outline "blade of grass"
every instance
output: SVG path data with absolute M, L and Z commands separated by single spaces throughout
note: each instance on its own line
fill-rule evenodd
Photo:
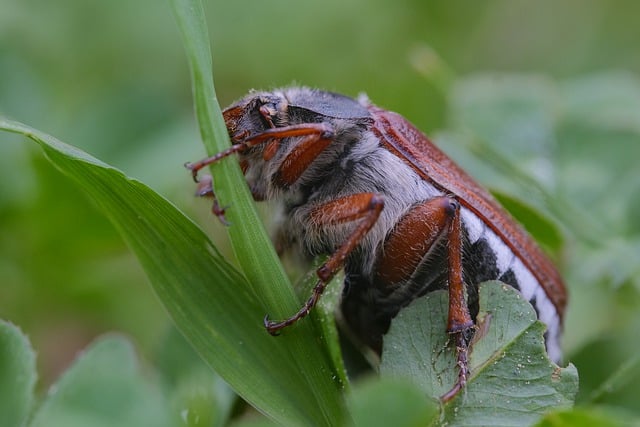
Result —
M 223 206 L 231 205 L 226 214 L 232 224 L 229 228 L 229 235 L 236 256 L 253 291 L 264 304 L 265 310 L 272 318 L 285 318 L 298 311 L 300 304 L 269 239 L 257 215 L 252 198 L 238 164 L 232 158 L 211 166 L 218 199 Z M 201 137 L 209 155 L 219 152 L 230 145 L 225 124 L 217 101 L 212 75 L 212 60 L 209 45 L 209 39 L 202 4 L 199 0 L 173 0 L 172 5 L 183 39 L 192 75 L 196 114 L 199 122 Z M 315 314 L 284 333 L 278 344 L 288 347 L 295 356 L 291 368 L 300 371 L 308 381 L 308 394 L 319 402 L 331 402 L 333 422 L 336 422 L 336 409 L 343 401 L 339 391 L 345 386 L 340 380 L 345 377 L 341 369 L 334 364 L 330 347 L 327 343 L 327 338 L 316 339 L 324 335 Z
M 303 335 L 298 346 L 285 345 L 298 334 L 275 339 L 266 333 L 262 325 L 262 302 L 251 291 L 246 279 L 222 258 L 206 235 L 192 222 L 167 201 L 140 182 L 128 178 L 121 172 L 77 149 L 29 127 L 0 117 L 0 129 L 24 135 L 38 143 L 55 166 L 78 183 L 96 203 L 100 210 L 109 218 L 138 257 L 157 294 L 179 329 L 199 353 L 244 399 L 282 425 L 338 425 L 342 418 L 342 397 L 337 383 L 332 380 L 332 368 L 319 343 L 307 334 Z
M 238 164 L 232 159 L 212 165 L 211 172 L 215 183 L 216 195 L 223 206 L 231 206 L 225 213 L 232 225 L 228 230 L 237 259 L 255 292 L 265 299 L 265 308 L 269 308 L 274 316 L 287 316 L 299 307 L 292 288 L 258 216 L 250 193 Z M 212 61 L 209 46 L 208 34 L 201 2 L 192 0 L 176 0 L 172 2 L 187 54 L 192 78 L 195 110 L 199 125 L 201 137 L 209 155 L 217 153 L 230 146 L 226 128 L 216 96 L 212 74 Z

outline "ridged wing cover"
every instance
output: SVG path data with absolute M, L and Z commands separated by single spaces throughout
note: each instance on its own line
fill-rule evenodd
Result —
M 525 265 L 540 283 L 549 299 L 555 307 L 562 321 L 567 300 L 567 293 L 562 280 L 555 267 L 528 234 L 497 202 L 492 196 L 429 140 L 426 136 L 400 115 L 369 105 L 369 111 L 375 117 L 373 129 L 387 149 L 403 160 L 423 178 L 444 192 L 455 195 L 461 204 L 473 212 L 491 228 Z

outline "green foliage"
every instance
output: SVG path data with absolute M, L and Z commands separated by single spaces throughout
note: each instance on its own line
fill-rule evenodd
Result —
M 640 323 L 638 312 L 640 282 L 638 233 L 634 231 L 638 216 L 634 213 L 638 179 L 636 159 L 640 156 L 639 132 L 634 118 L 640 118 L 640 105 L 636 96 L 640 90 L 640 82 L 628 73 L 610 72 L 558 82 L 533 76 L 478 76 L 458 82 L 452 100 L 454 129 L 440 135 L 440 143 L 468 168 L 501 193 L 524 202 L 560 226 L 562 234 L 569 237 L 560 248 L 550 240 L 545 244 L 565 266 L 564 275 L 569 285 L 570 301 L 565 327 L 565 345 L 572 360 L 583 374 L 577 402 L 615 405 L 637 412 L 637 387 L 640 369 L 637 359 L 638 343 L 628 340 Z M 538 221 L 527 211 L 521 212 L 517 205 L 512 212 L 539 238 L 543 238 L 541 230 L 549 230 L 548 221 Z M 462 145 L 468 153 L 457 157 Z M 512 140 L 526 141 L 511 145 Z
M 113 336 L 103 338 L 94 343 L 81 354 L 70 369 L 53 386 L 45 400 L 36 411 L 29 425 L 33 427 L 60 427 L 87 426 L 104 427 L 117 425 L 125 427 L 145 425 L 162 427 L 171 425 L 165 400 L 159 388 L 142 374 L 131 343 L 120 337 Z
M 250 413 L 209 366 L 213 366 L 242 397 L 279 422 L 292 423 L 344 413 L 342 389 L 348 389 L 345 405 L 354 425 L 425 424 L 437 411 L 410 382 L 386 380 L 344 384 L 341 355 L 329 313 L 339 294 L 338 283 L 332 284 L 328 308 L 275 340 L 263 333 L 260 317 L 288 315 L 298 304 L 255 218 L 237 167 L 230 160 L 212 170 L 233 224 L 231 250 L 226 246 L 225 231 L 211 220 L 205 203 L 193 202 L 191 177 L 180 165 L 203 156 L 193 121 L 187 69 L 171 11 L 150 0 L 122 3 L 49 2 L 7 2 L 0 13 L 0 111 L 72 142 L 140 181 L 133 180 L 91 157 L 14 122 L 2 121 L 7 128 L 43 138 L 47 156 L 67 173 L 61 174 L 28 145 L 0 133 L 0 315 L 19 325 L 38 351 L 39 387 L 35 389 L 35 355 L 23 334 L 3 323 L 0 350 L 1 423 L 52 422 L 55 417 L 86 416 L 84 426 L 107 422 L 159 421 L 155 415 L 162 414 L 170 425 L 265 425 L 271 423 Z M 639 342 L 633 339 L 640 324 L 640 176 L 636 170 L 640 151 L 640 88 L 636 50 L 638 3 L 630 1 L 576 5 L 557 1 L 553 8 L 497 0 L 461 7 L 452 2 L 358 0 L 348 4 L 336 0 L 309 4 L 218 2 L 207 11 L 215 51 L 218 94 L 224 105 L 253 88 L 265 88 L 297 82 L 354 95 L 364 90 L 375 103 L 406 115 L 492 191 L 545 247 L 560 265 L 571 294 L 565 326 L 565 355 L 581 372 L 576 408 L 549 412 L 538 425 L 638 425 L 640 384 Z M 174 3 L 187 50 L 202 138 L 211 153 L 226 142 L 211 81 L 211 66 L 200 8 L 185 10 L 186 1 Z M 130 342 L 110 337 L 97 341 L 56 381 L 75 353 L 104 331 L 125 330 L 141 353 L 140 362 L 132 355 Z M 86 401 L 105 385 L 132 397 L 135 409 L 122 400 Z M 44 394 L 50 384 L 79 398 L 80 406 L 70 406 L 59 392 Z M 234 269 L 216 253 L 209 239 L 232 261 L 240 265 Z M 483 368 L 472 386 L 488 385 Z M 203 232 L 174 207 L 173 203 L 202 225 Z M 111 372 L 88 381 L 86 371 Z M 168 312 L 181 331 L 170 328 Z M 242 319 L 218 316 L 232 311 Z M 323 407 L 317 399 L 334 399 Z
M 348 399 L 354 426 L 382 427 L 391 425 L 401 427 L 415 427 L 428 425 L 439 419 L 438 407 L 436 403 L 426 399 L 423 391 L 414 384 L 402 380 L 382 377 L 384 378 L 374 380 L 370 379 L 357 385 Z

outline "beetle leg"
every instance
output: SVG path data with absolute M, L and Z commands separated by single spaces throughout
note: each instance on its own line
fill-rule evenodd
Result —
M 449 227 L 448 240 L 448 276 L 449 298 L 448 323 L 447 331 L 454 336 L 459 372 L 458 379 L 453 388 L 442 396 L 441 400 L 445 402 L 451 400 L 465 385 L 469 373 L 467 353 L 474 324 L 470 315 L 466 297 L 462 266 L 462 235 L 459 205 L 458 206 Z
M 282 186 L 288 186 L 295 182 L 311 163 L 333 140 L 333 130 L 331 126 L 325 123 L 306 123 L 276 128 L 271 128 L 259 133 L 245 138 L 241 143 L 235 144 L 223 151 L 194 163 L 189 162 L 185 164 L 186 169 L 191 170 L 194 181 L 198 183 L 198 172 L 205 167 L 221 160 L 237 152 L 241 152 L 249 148 L 260 144 L 269 141 L 263 154 L 265 162 L 269 160 L 276 154 L 280 142 L 283 138 L 300 136 L 304 137 L 288 155 L 280 167 L 276 175 L 276 181 Z M 198 186 L 197 194 L 201 196 L 211 196 L 215 199 L 212 208 L 213 212 L 225 225 L 229 225 L 224 218 L 225 209 L 220 207 L 215 196 L 210 177 L 208 177 L 203 184 Z M 255 200 L 262 199 L 261 195 L 257 194 L 252 191 Z
M 443 196 L 429 199 L 415 205 L 405 213 L 395 225 L 385 240 L 373 271 L 373 287 L 381 300 L 376 310 L 372 312 L 367 308 L 369 303 L 369 292 L 352 292 L 342 300 L 342 314 L 354 335 L 364 344 L 371 348 L 378 354 L 382 353 L 383 337 L 389 329 L 391 318 L 395 316 L 400 307 L 394 308 L 399 294 L 406 298 L 421 293 L 423 282 L 414 282 L 412 278 L 418 268 L 433 252 L 442 248 L 447 236 L 450 224 L 458 202 L 449 197 Z M 435 268 L 433 275 L 437 275 L 439 268 Z M 389 297 L 389 306 L 383 301 Z M 371 283 L 367 282 L 363 285 L 368 288 Z
M 221 207 L 216 197 L 215 193 L 213 189 L 213 181 L 210 175 L 207 174 L 202 176 L 202 177 L 198 182 L 196 193 L 196 196 L 201 197 L 207 197 L 213 199 L 212 208 L 212 213 L 219 219 L 221 223 L 227 226 L 231 224 L 226 220 L 225 215 L 226 207 Z
M 355 248 L 374 225 L 379 217 L 384 205 L 384 200 L 380 195 L 372 193 L 359 193 L 336 199 L 316 207 L 311 214 L 311 218 L 315 226 L 324 227 L 331 225 L 342 224 L 359 220 L 360 222 L 346 240 L 329 258 L 316 272 L 319 279 L 313 290 L 311 297 L 307 300 L 298 312 L 289 318 L 278 322 L 270 321 L 267 315 L 264 320 L 265 327 L 270 334 L 275 335 L 282 329 L 294 323 L 307 315 L 311 309 L 315 306 L 327 285 L 337 272 L 343 267 L 345 259 Z
M 185 167 L 191 171 L 195 182 L 198 182 L 197 175 L 198 171 L 207 166 L 217 162 L 237 152 L 240 152 L 269 140 L 276 141 L 289 137 L 307 136 L 301 143 L 302 149 L 295 148 L 285 162 L 294 162 L 301 161 L 302 172 L 313 160 L 333 139 L 333 129 L 328 123 L 304 123 L 302 124 L 294 125 L 277 128 L 271 128 L 259 133 L 247 137 L 240 143 L 235 144 L 225 150 L 197 162 L 186 162 Z M 269 160 L 275 153 L 275 148 L 271 142 L 265 160 Z M 305 152 L 310 152 L 305 156 L 297 155 L 293 155 L 296 151 Z M 318 147 L 314 147 L 314 144 L 319 142 Z
M 423 259 L 442 237 L 448 233 L 451 222 L 457 208 L 457 202 L 450 197 L 443 196 L 432 198 L 414 207 L 401 218 L 385 242 L 381 256 L 376 268 L 376 279 L 387 286 L 403 282 L 409 279 Z
M 254 135 L 249 136 L 244 139 L 243 143 L 250 147 L 257 145 L 269 139 L 281 139 L 291 137 L 313 135 L 320 135 L 326 138 L 333 138 L 333 127 L 327 123 L 303 123 L 299 124 L 267 129 Z
M 192 172 L 192 177 L 197 184 L 198 180 L 197 174 L 199 170 L 200 170 L 207 166 L 217 162 L 237 152 L 245 150 L 247 146 L 243 143 L 238 143 L 240 144 L 235 144 L 228 148 L 212 156 L 208 157 L 196 162 L 187 162 L 184 166 Z
M 303 137 L 287 155 L 281 164 L 274 177 L 275 183 L 282 187 L 288 187 L 294 183 L 317 157 L 334 139 L 334 130 L 328 123 L 305 123 L 297 125 L 269 129 L 248 139 L 252 145 L 265 141 L 270 140 L 264 151 L 263 156 L 266 161 L 270 160 L 276 153 L 280 141 L 284 138 L 301 136 Z

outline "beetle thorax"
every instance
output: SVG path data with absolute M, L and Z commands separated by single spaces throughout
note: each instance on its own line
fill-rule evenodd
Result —
M 283 214 L 279 226 L 279 235 L 286 237 L 288 241 L 300 244 L 307 255 L 329 254 L 345 241 L 359 222 L 349 222 L 327 226 L 314 222 L 313 212 L 325 203 L 347 196 L 360 193 L 375 193 L 384 197 L 384 207 L 374 227 L 364 238 L 354 256 L 358 258 L 358 269 L 364 276 L 371 276 L 380 249 L 386 237 L 398 221 L 415 203 L 442 194 L 422 179 L 408 166 L 382 146 L 372 132 L 365 128 L 335 118 L 331 124 L 337 130 L 335 141 L 315 159 L 309 167 L 293 185 L 286 187 L 278 186 L 274 178 L 286 158 L 299 142 L 300 138 L 289 138 L 283 141 L 276 155 L 270 161 L 264 161 L 261 153 L 251 153 L 242 159 L 247 161 L 246 177 L 254 193 L 264 195 L 266 199 L 279 202 Z

